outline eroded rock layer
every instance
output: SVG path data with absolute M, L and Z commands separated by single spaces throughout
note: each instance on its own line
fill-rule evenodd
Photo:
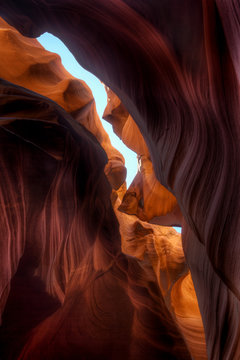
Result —
M 21 0 L 1 0 L 1 13 L 7 21 L 26 35 L 35 37 L 46 31 L 53 33 L 65 42 L 81 64 L 96 75 L 116 93 L 137 124 L 147 144 L 157 179 L 175 196 L 183 215 L 183 247 L 187 263 L 190 269 L 204 325 L 209 359 L 238 359 L 240 352 L 239 332 L 240 290 L 240 264 L 239 260 L 240 244 L 239 240 L 240 184 L 239 164 L 240 160 L 239 141 L 239 77 L 240 71 L 239 58 L 240 8 L 238 0 L 182 0 L 161 1 L 125 0 L 94 1 L 84 0 Z
M 139 170 L 132 183 L 125 193 L 119 210 L 132 215 L 137 215 L 139 219 L 153 223 L 164 225 L 181 225 L 182 219 L 182 215 L 176 199 L 170 191 L 157 180 L 155 174 L 148 149 L 144 139 L 138 127 L 118 97 L 107 87 L 108 103 L 104 112 L 103 118 L 111 123 L 115 132 L 124 143 L 138 155 Z
M 91 92 L 84 83 L 72 78 L 62 67 L 55 55 L 45 51 L 35 40 L 26 39 L 2 21 L 0 32 L 4 39 L 8 70 L 4 71 L 5 64 L 0 63 L 1 75 L 17 84 L 0 79 L 0 138 L 0 159 L 2 176 L 0 191 L 2 216 L 0 225 L 1 233 L 0 249 L 1 265 L 1 305 L 2 325 L 0 329 L 0 356 L 4 359 L 66 359 L 83 358 L 126 359 L 190 358 L 190 354 L 167 306 L 152 267 L 146 266 L 136 259 L 128 257 L 121 252 L 121 241 L 117 222 L 110 199 L 112 189 L 124 188 L 124 173 L 119 171 L 112 175 L 110 170 L 115 167 L 106 168 L 116 153 L 99 122 Z M 63 82 L 74 82 L 74 89 L 62 87 Z M 99 143 L 103 146 L 107 144 L 107 157 Z M 47 57 L 52 59 L 52 67 L 45 61 Z M 48 71 L 48 77 L 42 79 L 43 71 Z M 123 168 L 123 157 L 119 155 L 120 164 Z M 112 187 L 111 188 L 104 173 L 104 168 Z M 41 72 L 30 71 L 41 67 Z M 104 136 L 107 142 L 101 141 Z M 72 90 L 75 102 L 71 96 Z
M 122 241 L 122 251 L 141 260 L 141 264 L 145 269 L 152 268 L 156 274 L 158 283 L 166 305 L 176 321 L 185 339 L 191 354 L 194 359 L 199 360 L 207 359 L 206 352 L 205 338 L 203 326 L 196 295 L 190 272 L 186 263 L 182 247 L 181 235 L 172 228 L 164 226 L 153 225 L 142 221 L 137 217 L 132 215 L 128 215 L 121 210 L 119 212 L 120 197 L 115 202 L 114 207 L 120 226 L 120 230 Z
M 1 353 L 7 358 L 42 359 L 69 359 L 77 356 L 90 358 L 120 359 L 124 356 L 129 359 L 140 358 L 172 357 L 178 359 L 180 353 L 182 359 L 189 358 L 188 351 L 157 287 L 151 269 L 147 272 L 133 259 L 128 258 L 121 253 L 117 219 L 114 214 L 110 200 L 111 190 L 103 171 L 107 159 L 101 147 L 87 131 L 73 120 L 69 114 L 48 99 L 25 89 L 2 80 L 1 86 L 1 160 L 4 176 L 1 185 L 1 205 L 4 216 L 1 223 L 2 242 L 1 257 L 5 265 L 4 270 L 6 283 L 5 287 L 9 293 L 11 276 L 15 275 L 11 283 L 11 290 L 3 317 Z M 12 116 L 10 120 L 7 111 L 11 103 Z M 24 112 L 25 118 L 19 117 L 18 112 Z M 23 290 L 25 294 L 25 301 L 20 298 Z M 50 136 L 51 141 L 46 142 L 46 136 Z M 29 311 L 31 316 L 27 322 Z
M 46 51 L 36 39 L 30 39 L 21 35 L 17 30 L 10 26 L 0 17 L 0 41 L 2 45 L 0 49 L 0 77 L 16 84 L 22 86 L 47 97 L 56 102 L 68 112 L 77 122 L 81 124 L 93 134 L 97 139 L 106 152 L 109 160 L 105 168 L 105 172 L 112 186 L 116 189 L 125 181 L 126 171 L 124 164 L 124 158 L 111 144 L 110 140 L 102 125 L 96 110 L 95 101 L 91 91 L 85 82 L 75 78 L 69 73 L 65 69 L 62 65 L 59 55 Z

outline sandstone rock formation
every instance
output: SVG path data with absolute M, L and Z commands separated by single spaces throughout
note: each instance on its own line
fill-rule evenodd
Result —
M 25 35 L 35 37 L 47 30 L 65 41 L 81 65 L 96 75 L 117 94 L 137 124 L 147 144 L 157 179 L 175 196 L 183 216 L 183 249 L 191 274 L 196 292 L 204 326 L 209 359 L 238 359 L 240 352 L 239 330 L 240 290 L 239 274 L 240 270 L 239 213 L 240 209 L 239 194 L 240 185 L 239 162 L 240 153 L 239 148 L 239 85 L 240 75 L 239 56 L 240 8 L 238 0 L 183 0 L 159 1 L 129 0 L 79 0 L 21 0 L 1 0 L 1 15 Z
M 59 62 L 57 57 L 47 52 L 34 40 L 25 39 L 2 21 L 0 32 L 4 39 L 5 60 L 9 66 L 5 72 L 0 60 L 0 71 L 5 80 L 0 80 L 0 105 L 1 113 L 0 136 L 0 156 L 2 175 L 0 189 L 2 217 L 0 225 L 1 231 L 0 251 L 1 263 L 1 298 L 2 325 L 0 331 L 0 356 L 4 359 L 72 359 L 76 358 L 133 359 L 155 359 L 159 358 L 188 359 L 190 354 L 161 293 L 153 269 L 122 253 L 118 223 L 111 206 L 110 197 L 112 189 L 124 188 L 124 172 L 117 171 L 112 175 L 111 169 L 105 167 L 106 162 L 110 163 L 116 153 L 102 128 L 96 113 L 91 93 L 85 84 L 69 77 Z M 73 98 L 69 87 L 65 89 L 63 82 L 74 83 Z M 96 138 L 104 146 L 103 137 L 107 140 L 107 157 Z M 111 188 L 104 174 L 104 168 L 110 180 Z M 49 68 L 47 59 L 51 58 L 53 66 Z M 41 75 L 44 70 L 48 73 L 47 78 Z M 32 68 L 42 70 L 36 72 Z
M 135 152 L 137 152 L 139 164 L 139 171 L 126 193 L 119 209 L 128 214 L 135 214 L 141 220 L 164 225 L 181 225 L 181 221 L 182 215 L 176 200 L 172 193 L 165 188 L 156 178 L 148 149 L 143 137 L 138 127 L 118 97 L 107 87 L 108 103 L 103 115 L 103 118 L 111 123 L 115 132 L 126 145 Z
M 195 291 L 187 264 L 183 253 L 181 237 L 173 228 L 153 225 L 142 221 L 137 217 L 133 215 L 128 215 L 122 211 L 118 211 L 121 200 L 118 198 L 115 203 L 114 209 L 120 225 L 120 230 L 122 241 L 122 251 L 126 254 L 133 256 L 141 260 L 141 264 L 144 269 L 154 269 L 160 289 L 166 304 L 181 330 L 190 351 L 192 357 L 197 360 L 207 359 L 204 330 Z
M 1 355 L 8 358 L 41 359 L 66 359 L 78 356 L 90 358 L 101 357 L 107 359 L 126 357 L 130 359 L 147 357 L 155 359 L 160 356 L 185 359 L 189 357 L 188 352 L 160 293 L 154 281 L 153 273 L 147 274 L 136 261 L 121 254 L 118 224 L 110 203 L 110 188 L 103 171 L 107 159 L 100 146 L 89 133 L 61 108 L 46 98 L 1 79 L 1 159 L 4 180 L 1 184 L 2 210 L 4 214 L 1 225 L 2 241 L 1 259 L 4 266 L 6 283 L 5 287 L 9 290 L 9 275 L 16 273 L 11 283 L 11 290 L 3 319 Z M 8 108 L 12 112 L 9 120 Z M 18 113 L 24 113 L 24 119 Z M 25 296 L 23 301 L 22 292 Z
M 108 135 L 105 131 L 97 113 L 94 99 L 92 93 L 87 84 L 82 81 L 75 78 L 69 73 L 65 69 L 62 65 L 59 55 L 46 51 L 36 39 L 30 39 L 21 35 L 18 31 L 9 25 L 2 19 L 0 19 L 0 42 L 5 45 L 0 48 L 0 77 L 11 82 L 29 89 L 47 97 L 56 102 L 68 112 L 77 122 L 81 124 L 93 134 L 97 139 L 106 152 L 109 160 L 105 170 L 107 176 L 114 188 L 118 188 L 125 180 L 126 170 L 124 167 L 124 157 L 112 146 Z

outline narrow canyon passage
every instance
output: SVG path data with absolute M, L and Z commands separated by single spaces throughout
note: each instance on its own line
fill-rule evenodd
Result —
M 7 3 L 1 0 L 0 43 L 0 110 L 0 164 L 2 177 L 0 189 L 1 222 L 0 260 L 1 359 L 159 359 L 239 359 L 239 354 L 239 188 L 239 60 L 240 8 L 236 0 L 183 1 L 181 7 L 176 0 L 146 3 L 133 0 L 85 1 L 25 0 L 21 3 L 11 0 Z M 75 77 L 64 68 L 58 55 L 45 50 L 35 38 L 46 32 L 52 33 L 64 42 L 80 64 L 103 82 L 108 100 L 102 115 L 123 143 L 137 155 L 138 170 L 133 180 L 126 184 L 127 171 L 123 155 L 113 145 L 99 118 L 93 93 L 85 82 Z M 182 227 L 182 236 L 174 230 L 173 226 Z
M 5 142 L 13 151 L 5 151 L 6 145 L 1 150 L 3 167 L 5 171 L 6 187 L 11 189 L 12 223 L 9 223 L 9 214 L 5 204 L 6 214 L 2 225 L 8 235 L 11 254 L 7 264 L 6 257 L 2 265 L 6 272 L 6 284 L 8 289 L 2 302 L 1 353 L 3 358 L 39 358 L 45 357 L 58 358 L 84 354 L 95 357 L 89 347 L 93 340 L 91 335 L 72 328 L 90 325 L 90 319 L 94 324 L 92 331 L 99 333 L 97 351 L 110 358 L 118 356 L 116 350 L 121 345 L 120 357 L 127 353 L 131 359 L 138 353 L 138 345 L 132 345 L 132 327 L 146 338 L 145 320 L 151 328 L 156 306 L 159 325 L 144 346 L 153 358 L 158 354 L 167 353 L 178 356 L 174 346 L 165 344 L 166 340 L 180 344 L 184 355 L 184 343 L 174 321 L 179 326 L 190 350 L 200 358 L 204 358 L 205 350 L 203 329 L 194 289 L 184 257 L 180 236 L 173 228 L 150 224 L 148 220 L 168 216 L 169 226 L 172 212 L 176 214 L 176 200 L 155 178 L 147 147 L 139 130 L 121 102 L 110 89 L 106 89 L 108 100 L 103 116 L 111 123 L 118 136 L 137 153 L 140 165 L 136 177 L 127 190 L 125 179 L 126 173 L 123 156 L 112 146 L 99 118 L 91 91 L 83 81 L 75 78 L 64 69 L 57 55 L 44 50 L 37 41 L 25 38 L 1 19 L 1 35 L 4 42 L 5 61 L 12 65 L 9 72 L 1 65 L 2 76 L 6 79 L 2 82 L 2 110 L 2 146 Z M 129 319 L 130 313 L 138 314 L 135 301 L 145 308 L 148 303 L 150 313 L 139 328 L 138 322 Z M 108 277 L 94 285 L 95 299 L 81 300 L 91 290 L 84 284 L 95 276 Z M 92 319 L 92 311 L 97 313 L 109 331 L 116 331 L 117 339 L 108 334 Z M 151 285 L 149 294 L 127 291 L 132 281 L 145 289 Z M 61 121 L 63 111 L 44 97 L 40 98 L 37 92 L 55 101 L 71 114 Z M 190 317 L 176 299 L 180 297 L 188 299 L 191 312 Z M 100 159 L 104 158 L 100 143 L 106 153 L 107 161 L 104 171 L 112 190 L 107 187 Z M 99 142 L 84 140 L 84 133 L 79 124 L 92 133 Z M 164 336 L 164 351 L 157 340 L 155 346 L 150 344 L 159 332 Z M 127 258 L 133 269 L 124 266 L 120 246 L 124 254 L 131 256 L 136 261 Z M 14 181 L 7 163 L 18 173 L 20 188 Z M 43 349 L 53 334 L 55 339 L 54 344 Z M 71 342 L 64 340 L 68 331 L 73 331 Z M 81 196 L 74 187 L 75 181 L 81 185 Z M 58 329 L 59 319 L 67 324 Z M 16 225 L 18 230 L 15 239 L 12 234 Z M 78 180 L 70 177 L 77 171 Z M 6 205 L 6 196 L 3 191 L 2 198 Z M 128 278 L 119 280 L 125 272 Z M 69 291 L 75 299 L 73 306 Z M 115 318 L 117 311 L 123 319 Z M 67 130 L 73 137 L 64 135 Z M 81 146 L 78 151 L 74 141 Z M 112 206 L 118 218 L 114 218 Z M 189 326 L 193 331 L 189 337 Z M 175 222 L 180 225 L 181 217 Z M 196 329 L 199 334 L 193 338 Z M 102 206 L 106 214 L 101 214 Z M 79 316 L 79 311 L 87 314 Z M 4 242 L 1 251 L 4 255 Z M 107 349 L 110 343 L 113 350 Z M 153 294 L 151 286 L 156 287 Z M 96 166 L 96 154 L 99 158 Z M 91 303 L 94 309 L 88 309 Z M 27 228 L 24 232 L 24 222 Z M 17 84 L 12 85 L 9 80 Z

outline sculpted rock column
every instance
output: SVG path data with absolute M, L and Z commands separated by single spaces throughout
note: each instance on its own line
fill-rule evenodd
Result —
M 190 359 L 190 354 L 159 289 L 154 272 L 150 267 L 146 272 L 137 259 L 122 254 L 119 226 L 110 201 L 112 187 L 118 188 L 125 178 L 124 170 L 116 173 L 113 165 L 107 172 L 113 187 L 107 181 L 104 171 L 108 159 L 105 152 L 97 140 L 106 137 L 98 124 L 93 101 L 86 85 L 73 79 L 68 80 L 68 74 L 60 75 L 62 67 L 54 61 L 56 57 L 44 51 L 35 40 L 27 42 L 12 29 L 6 29 L 3 23 L 4 30 L 15 43 L 13 49 L 16 55 L 17 45 L 21 45 L 20 55 L 25 59 L 19 67 L 14 65 L 18 58 L 12 58 L 12 71 L 6 71 L 6 76 L 16 76 L 16 85 L 6 80 L 0 80 L 0 162 L 4 175 L 0 184 L 1 209 L 4 215 L 0 222 L 1 267 L 6 270 L 0 281 L 1 289 L 7 289 L 3 299 L 3 317 L 0 332 L 0 356 L 9 359 L 72 359 L 76 358 L 99 359 L 179 359 Z M 35 79 L 36 90 L 49 91 L 47 97 L 21 86 L 23 80 L 32 87 Z M 53 69 L 40 63 L 49 56 L 53 61 Z M 41 81 L 41 75 L 46 69 L 50 82 Z M 107 140 L 109 156 L 116 154 Z M 72 95 L 79 99 L 79 104 L 71 103 Z M 50 98 L 57 94 L 56 98 L 66 110 Z M 65 79 L 68 86 L 63 92 L 61 86 Z M 120 155 L 119 165 L 122 170 L 123 162 Z M 41 71 L 34 72 L 40 66 Z
M 36 1 L 28 0 L 20 1 L 12 0 L 8 2 L 1 0 L 1 12 L 8 21 L 28 36 L 36 36 L 45 31 L 51 32 L 65 41 L 81 64 L 96 75 L 117 94 L 138 125 L 146 141 L 154 166 L 157 179 L 175 195 L 184 218 L 183 244 L 185 256 L 191 272 L 199 303 L 205 329 L 209 359 L 238 359 L 240 351 L 239 333 L 240 269 L 239 257 L 240 249 L 239 233 L 240 229 L 239 218 L 240 207 L 239 140 L 239 45 L 240 13 L 239 2 L 235 0 L 181 1 L 174 0 L 150 2 L 130 0 L 89 1 L 63 0 Z

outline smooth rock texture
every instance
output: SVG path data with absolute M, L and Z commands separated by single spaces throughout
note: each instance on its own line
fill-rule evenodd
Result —
M 114 207 L 120 226 L 120 231 L 122 239 L 122 249 L 124 253 L 134 256 L 141 260 L 144 267 L 151 266 L 155 271 L 162 294 L 169 309 L 172 313 L 185 338 L 192 355 L 194 359 L 206 359 L 206 353 L 205 338 L 202 321 L 192 280 L 184 257 L 180 235 L 170 228 L 151 225 L 145 221 L 166 225 L 182 225 L 182 216 L 175 197 L 156 179 L 149 153 L 145 142 L 138 127 L 120 100 L 113 91 L 107 88 L 108 102 L 103 118 L 111 123 L 115 132 L 127 146 L 138 154 L 139 166 L 139 171 L 124 195 L 115 200 Z M 129 214 L 134 216 L 127 216 L 121 213 Z
M 126 173 L 123 156 L 112 146 L 108 135 L 104 129 L 97 113 L 95 102 L 92 93 L 87 84 L 80 80 L 73 77 L 62 65 L 59 55 L 46 51 L 36 39 L 30 39 L 21 35 L 18 31 L 9 25 L 0 17 L 0 41 L 3 45 L 0 49 L 0 77 L 11 82 L 29 89 L 47 97 L 56 102 L 68 112 L 77 122 L 81 124 L 93 134 L 97 139 L 106 152 L 109 160 L 105 168 L 105 172 L 113 188 L 118 189 L 125 180 Z
M 156 178 L 148 149 L 143 137 L 138 127 L 118 97 L 107 87 L 108 103 L 104 112 L 103 118 L 111 123 L 114 131 L 125 144 L 131 149 L 137 153 L 139 165 L 139 171 L 125 194 L 121 205 L 119 209 L 128 214 L 137 215 L 139 219 L 163 225 L 177 225 L 181 226 L 182 215 L 176 200 L 172 193 L 165 188 Z
M 25 35 L 35 37 L 46 31 L 53 33 L 63 40 L 81 64 L 96 75 L 117 94 L 138 126 L 147 144 L 157 179 L 175 196 L 183 215 L 183 248 L 187 263 L 190 269 L 203 321 L 209 359 L 238 359 L 240 352 L 239 332 L 240 268 L 239 255 L 240 251 L 239 232 L 240 192 L 239 109 L 239 77 L 240 71 L 239 58 L 240 8 L 238 0 L 182 0 L 151 1 L 137 0 L 87 0 L 22 0 L 1 0 L 1 15 Z
M 77 357 L 115 359 L 157 358 L 190 359 L 189 353 L 159 290 L 152 269 L 146 270 L 133 258 L 129 258 L 121 253 L 121 244 L 117 221 L 110 202 L 111 188 L 104 174 L 104 168 L 107 158 L 99 144 L 90 133 L 54 102 L 35 93 L 5 81 L 1 80 L 1 160 L 4 176 L 1 185 L 2 210 L 4 214 L 1 225 L 2 241 L 1 258 L 4 265 L 6 287 L 9 293 L 11 276 L 15 273 L 2 321 L 1 334 L 1 357 L 11 359 L 73 359 Z M 8 108 L 12 113 L 9 120 Z M 24 291 L 25 300 L 20 297 Z M 45 141 L 49 135 L 51 141 Z M 19 112 L 26 115 L 19 117 Z
M 141 263 L 144 268 L 153 268 L 156 274 L 158 283 L 167 306 L 169 310 L 172 314 L 184 337 L 193 358 L 199 360 L 207 359 L 204 330 L 194 287 L 188 267 L 183 253 L 181 237 L 174 229 L 170 227 L 153 225 L 142 221 L 137 217 L 128 215 L 119 210 L 120 198 L 115 201 L 114 209 L 120 225 L 120 230 L 122 241 L 122 251 L 141 260 Z
M 4 71 L 6 64 L 0 62 L 1 75 L 15 83 L 0 79 L 0 159 L 2 175 L 0 190 L 2 216 L 0 225 L 1 233 L 0 250 L 1 264 L 1 302 L 2 324 L 0 331 L 0 359 L 73 359 L 77 358 L 96 359 L 147 359 L 190 359 L 190 355 L 182 336 L 167 306 L 156 276 L 152 267 L 146 266 L 135 258 L 124 255 L 121 251 L 121 240 L 115 215 L 110 200 L 111 194 L 125 192 L 124 173 L 117 171 L 113 174 L 105 163 L 110 163 L 116 153 L 101 125 L 90 90 L 84 83 L 72 78 L 62 67 L 57 56 L 45 51 L 36 40 L 26 39 L 1 21 L 0 37 L 5 53 L 3 58 L 9 67 Z M 74 83 L 74 89 L 67 87 L 62 86 L 63 82 Z M 108 145 L 106 155 L 100 144 L 104 147 L 103 137 Z M 52 59 L 52 67 L 48 63 L 48 58 Z M 121 167 L 124 161 L 120 154 Z

